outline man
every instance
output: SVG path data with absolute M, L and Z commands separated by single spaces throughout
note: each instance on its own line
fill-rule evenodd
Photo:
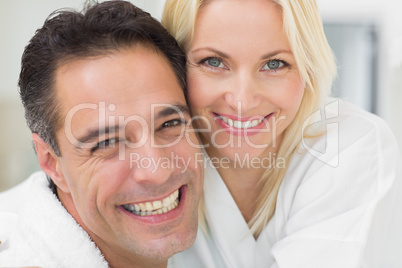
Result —
M 112 1 L 90 6 L 84 13 L 61 11 L 48 18 L 42 28 L 38 30 L 24 51 L 19 83 L 21 96 L 42 172 L 34 174 L 20 186 L 0 195 L 0 266 L 85 267 L 166 267 L 168 258 L 190 246 L 195 239 L 197 227 L 197 210 L 202 184 L 202 168 L 196 158 L 198 154 L 197 140 L 188 123 L 190 119 L 185 97 L 185 57 L 175 41 L 151 15 L 124 1 Z

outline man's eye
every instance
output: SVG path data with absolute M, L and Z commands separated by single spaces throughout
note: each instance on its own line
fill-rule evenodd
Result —
M 111 147 L 115 147 L 118 140 L 117 138 L 111 138 L 97 143 L 91 150 L 91 152 L 94 152 L 100 149 L 106 149 Z
M 162 128 L 168 128 L 173 127 L 180 126 L 184 124 L 186 124 L 185 120 L 181 119 L 174 119 L 163 123 L 161 127 Z
M 212 58 L 208 58 L 202 61 L 202 63 L 203 63 L 209 66 L 216 68 L 224 68 L 225 66 L 222 62 L 222 60 L 218 58 L 214 57 L 210 57 Z
M 285 62 L 281 60 L 272 60 L 268 61 L 263 67 L 262 70 L 274 70 L 279 69 L 285 66 Z

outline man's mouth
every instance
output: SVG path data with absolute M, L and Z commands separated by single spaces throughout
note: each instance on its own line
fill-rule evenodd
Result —
M 141 216 L 146 216 L 166 213 L 172 210 L 178 206 L 180 201 L 179 196 L 179 189 L 175 191 L 170 195 L 162 200 L 158 200 L 150 202 L 130 204 L 127 204 L 123 205 L 123 208 L 128 211 L 136 215 Z

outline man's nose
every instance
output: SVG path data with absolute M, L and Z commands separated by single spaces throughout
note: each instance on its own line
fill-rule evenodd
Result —
M 147 184 L 162 184 L 166 182 L 173 173 L 175 168 L 173 161 L 169 152 L 168 148 L 163 148 L 148 143 L 130 152 L 130 165 L 132 169 L 132 178 L 136 183 Z

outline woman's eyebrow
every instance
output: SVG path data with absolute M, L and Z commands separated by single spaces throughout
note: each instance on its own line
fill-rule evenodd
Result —
M 279 54 L 288 54 L 293 55 L 292 51 L 288 50 L 277 50 L 266 54 L 261 57 L 263 59 L 269 59 Z
M 190 51 L 191 54 L 196 53 L 200 51 L 205 50 L 213 53 L 222 58 L 229 59 L 230 59 L 230 56 L 227 54 L 223 52 L 213 48 L 209 47 L 200 47 Z M 288 54 L 293 55 L 292 51 L 284 49 L 278 49 L 280 50 L 276 50 L 263 55 L 261 58 L 261 59 L 266 60 L 264 59 L 269 59 L 279 54 Z
M 189 52 L 192 53 L 190 54 L 196 53 L 200 51 L 205 50 L 211 52 L 212 52 L 220 57 L 225 58 L 229 58 L 231 57 L 227 54 L 223 52 L 218 50 L 211 47 L 199 47 L 201 48 L 197 48 Z

